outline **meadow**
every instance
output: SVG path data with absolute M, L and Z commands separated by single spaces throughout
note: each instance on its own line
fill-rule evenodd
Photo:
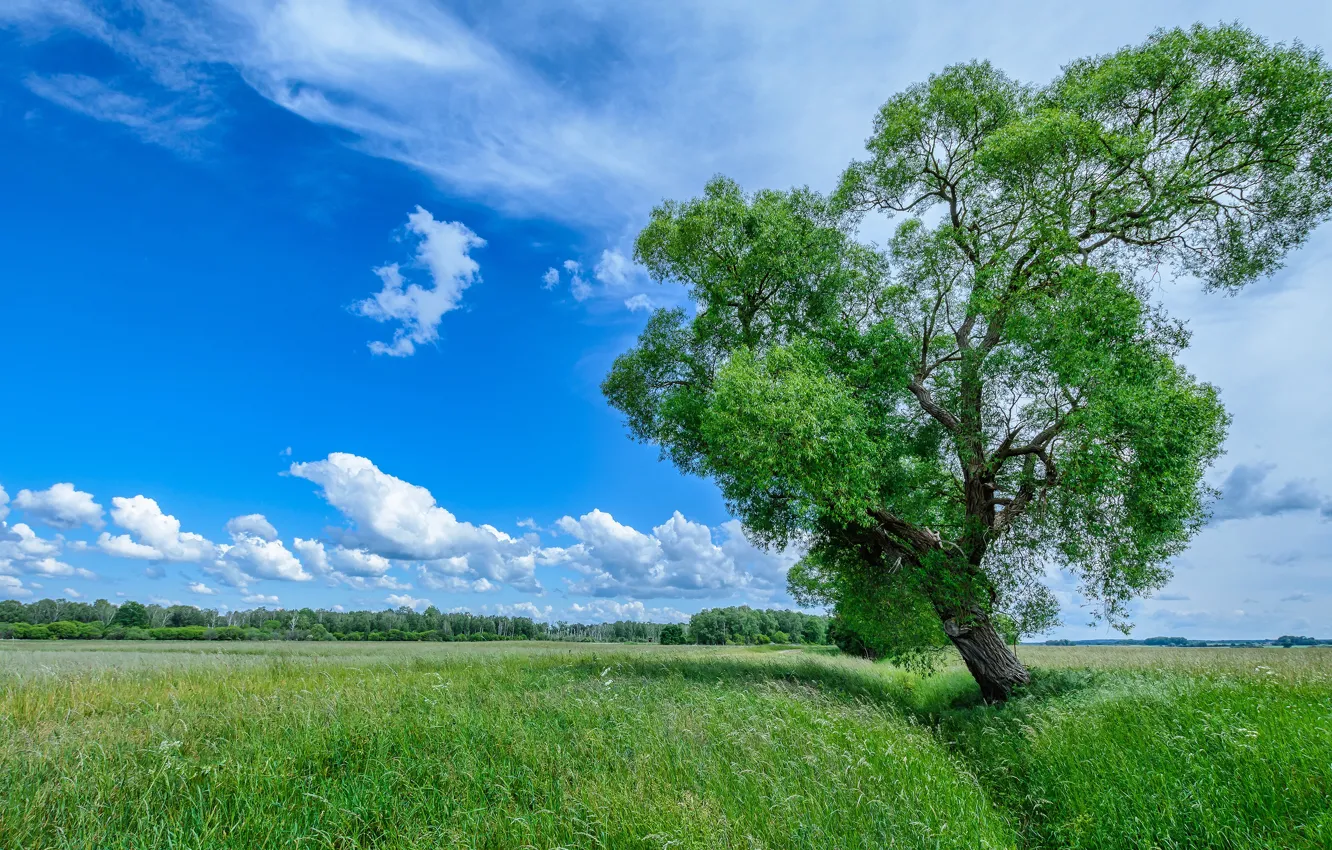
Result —
M 1131 647 L 1022 647 L 1019 654 L 1037 672 L 1030 690 L 1003 706 L 981 706 L 971 677 L 957 667 L 926 677 L 817 650 L 526 643 L 462 644 L 193 644 L 0 641 L 0 848 L 786 848 L 1332 848 L 1332 651 L 1321 649 L 1194 649 Z

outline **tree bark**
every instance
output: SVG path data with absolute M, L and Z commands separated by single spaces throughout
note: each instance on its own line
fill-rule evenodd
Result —
M 969 671 L 980 686 L 983 699 L 989 703 L 1005 702 L 1016 687 L 1030 682 L 1030 674 L 1008 647 L 991 622 L 983 613 L 974 612 L 963 622 L 957 616 L 944 619 L 944 630 L 961 655 Z

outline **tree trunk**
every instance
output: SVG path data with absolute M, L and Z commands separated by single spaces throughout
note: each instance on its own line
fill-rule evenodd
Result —
M 964 624 L 954 617 L 944 619 L 944 630 L 961 655 L 968 669 L 979 685 L 984 700 L 989 703 L 1005 702 L 1015 686 L 1029 683 L 1029 673 L 1005 643 L 989 619 L 980 613 L 974 613 Z

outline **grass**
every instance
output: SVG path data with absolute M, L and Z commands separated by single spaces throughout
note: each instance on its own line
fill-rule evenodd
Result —
M 490 644 L 305 644 L 209 645 L 0 643 L 0 848 L 292 847 L 493 848 L 1332 848 L 1332 653 L 1324 650 L 1222 650 L 1119 647 L 1021 648 L 1038 673 L 1030 692 L 1002 707 L 978 706 L 974 686 L 957 668 L 923 679 L 880 665 L 815 653 L 730 649 Z

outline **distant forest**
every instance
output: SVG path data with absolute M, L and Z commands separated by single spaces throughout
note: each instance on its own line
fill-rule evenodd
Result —
M 0 639 L 223 640 L 465 641 L 534 640 L 684 644 L 824 644 L 828 639 L 828 618 L 799 612 L 754 609 L 747 606 L 710 609 L 694 614 L 687 625 L 624 621 L 591 624 L 537 621 L 530 618 L 441 611 L 433 606 L 421 612 L 408 608 L 343 612 L 324 609 L 253 609 L 225 612 L 186 605 L 163 606 L 129 601 L 116 605 L 102 598 L 90 603 L 60 599 L 45 599 L 26 604 L 15 600 L 0 601 Z
M 1296 646 L 1332 646 L 1332 640 L 1320 639 L 1307 636 L 1283 635 L 1274 639 L 1228 639 L 1198 640 L 1181 637 L 1152 637 L 1140 640 L 1128 639 L 1110 639 L 1074 640 L 1060 639 L 1043 641 L 1038 645 L 1057 646 L 1096 646 L 1100 645 L 1131 646 L 1215 647 Z

